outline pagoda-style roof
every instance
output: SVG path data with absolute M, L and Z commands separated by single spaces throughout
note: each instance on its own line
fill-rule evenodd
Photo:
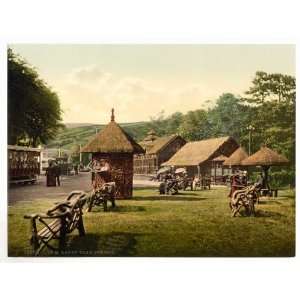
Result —
M 273 166 L 287 164 L 289 161 L 282 155 L 281 155 L 265 146 L 262 146 L 260 150 L 255 153 L 242 161 L 241 165 L 250 166 Z
M 248 157 L 248 155 L 245 150 L 241 147 L 239 147 L 231 156 L 224 161 L 223 165 L 228 166 L 240 166 L 242 161 Z
M 106 125 L 90 142 L 82 148 L 81 152 L 96 153 L 131 153 L 136 154 L 145 152 L 143 148 L 127 133 L 115 122 L 114 114 L 114 110 L 112 110 L 111 122 Z
M 144 138 L 143 142 L 152 142 L 157 139 L 157 136 L 154 130 L 150 130 L 147 134 L 148 135 Z

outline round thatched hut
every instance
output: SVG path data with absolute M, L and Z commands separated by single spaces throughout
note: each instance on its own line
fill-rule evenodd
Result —
M 92 182 L 95 189 L 96 188 L 105 182 L 112 181 L 116 183 L 116 199 L 127 199 L 132 197 L 133 177 L 133 155 L 139 153 L 144 153 L 143 148 L 135 142 L 133 138 L 122 129 L 115 121 L 114 111 L 112 108 L 111 122 L 105 127 L 86 145 L 82 148 L 81 152 L 92 153 L 92 163 L 97 166 L 103 165 L 107 172 L 95 172 Z
M 248 166 L 261 166 L 263 167 L 278 166 L 287 164 L 289 161 L 282 155 L 281 155 L 265 146 L 262 146 L 261 149 L 241 162 L 241 165 Z
M 265 146 L 262 146 L 260 150 L 255 153 L 242 161 L 241 164 L 243 166 L 261 166 L 262 169 L 264 173 L 265 182 L 264 183 L 265 186 L 262 188 L 267 188 L 268 186 L 268 171 L 271 166 L 277 166 L 284 165 L 289 163 L 288 159 L 274 151 Z
M 247 158 L 248 156 L 248 155 L 245 150 L 241 147 L 240 146 L 237 150 L 232 153 L 232 155 L 227 158 L 223 163 L 224 166 L 235 167 L 239 167 L 241 166 L 241 162 Z

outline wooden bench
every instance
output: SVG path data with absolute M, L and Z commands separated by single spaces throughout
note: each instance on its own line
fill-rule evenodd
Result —
M 239 212 L 242 207 L 246 208 L 245 209 L 246 215 L 251 216 L 251 215 L 255 216 L 255 208 L 254 204 L 259 202 L 259 187 L 256 185 L 251 185 L 239 190 L 234 191 L 231 197 L 231 199 L 229 205 L 232 212 L 232 217 L 235 217 Z
M 90 212 L 94 206 L 103 206 L 103 210 L 106 211 L 108 210 L 108 201 L 110 201 L 112 205 L 112 207 L 115 207 L 115 192 L 116 188 L 115 186 L 115 182 L 110 182 L 106 183 L 100 188 L 92 190 L 89 198 L 88 203 L 87 212 Z
M 260 192 L 261 196 L 267 196 L 274 197 L 278 197 L 278 189 L 261 189 Z
M 210 191 L 211 187 L 211 180 L 208 178 L 204 178 L 198 179 L 200 178 L 195 178 L 192 184 L 192 189 L 195 190 L 198 188 L 196 187 L 200 187 L 200 189 L 209 189 Z
M 66 200 L 58 203 L 44 214 L 39 214 L 25 215 L 24 219 L 30 219 L 31 223 L 31 236 L 30 241 L 34 255 L 38 256 L 42 250 L 46 247 L 54 251 L 58 251 L 60 252 L 65 249 L 66 243 L 66 235 L 76 229 L 78 229 L 80 237 L 81 236 L 85 235 L 85 232 L 82 215 L 82 209 L 87 200 L 88 196 L 84 191 L 73 191 L 68 196 Z M 59 242 L 58 249 L 48 243 L 53 240 L 58 240 Z

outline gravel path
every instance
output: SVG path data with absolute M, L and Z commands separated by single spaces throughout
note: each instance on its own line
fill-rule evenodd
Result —
M 52 199 L 56 201 L 63 200 L 71 191 L 76 190 L 82 190 L 87 191 L 91 189 L 90 174 L 88 173 L 80 173 L 79 175 L 73 176 L 61 176 L 61 186 L 51 187 L 46 187 L 46 181 L 45 176 L 40 176 L 38 182 L 32 185 L 31 184 L 23 185 L 15 185 L 11 186 L 8 190 L 8 204 L 12 205 L 20 201 L 28 201 L 46 199 Z
M 53 199 L 55 202 L 58 201 L 64 200 L 69 193 L 74 190 L 80 190 L 89 191 L 91 188 L 91 178 L 90 173 L 79 173 L 79 175 L 69 176 L 61 176 L 61 186 L 51 187 L 46 187 L 46 180 L 45 176 L 40 176 L 38 182 L 32 186 L 31 184 L 25 185 L 17 185 L 11 186 L 8 190 L 8 205 L 13 205 L 20 201 L 45 200 L 49 200 Z M 134 187 L 158 187 L 159 183 L 151 181 L 145 180 L 134 180 Z

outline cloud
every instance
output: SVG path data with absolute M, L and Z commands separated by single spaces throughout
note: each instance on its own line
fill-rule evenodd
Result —
M 64 112 L 64 120 L 67 122 L 79 122 L 106 123 L 109 119 L 110 108 L 114 107 L 116 112 L 116 118 L 118 122 L 124 122 L 145 121 L 149 120 L 151 116 L 155 116 L 164 109 L 165 115 L 169 115 L 177 111 L 186 112 L 190 110 L 197 109 L 206 108 L 208 99 L 203 95 L 214 94 L 206 87 L 199 84 L 191 84 L 187 86 L 165 86 L 162 88 L 160 83 L 130 76 L 124 77 L 119 77 L 103 70 L 98 66 L 88 66 L 80 68 L 74 69 L 57 85 Z

